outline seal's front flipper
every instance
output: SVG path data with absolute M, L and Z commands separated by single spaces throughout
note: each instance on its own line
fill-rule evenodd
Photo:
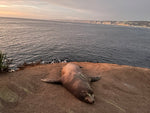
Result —
M 47 83 L 56 84 L 62 84 L 61 81 L 61 79 L 54 80 L 50 79 L 45 78 L 47 79 L 42 79 L 40 80 Z
M 101 77 L 89 77 L 90 82 L 95 82 L 101 79 Z

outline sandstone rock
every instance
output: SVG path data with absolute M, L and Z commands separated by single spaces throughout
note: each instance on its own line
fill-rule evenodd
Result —
M 18 95 L 6 86 L 4 86 L 0 88 L 0 99 L 1 99 L 6 102 L 9 103 L 17 102 L 19 97 L 18 96 Z M 1 106 L 1 105 L 0 104 L 0 106 Z

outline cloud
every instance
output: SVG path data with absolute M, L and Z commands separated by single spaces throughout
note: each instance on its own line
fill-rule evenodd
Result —
M 101 11 L 107 10 L 109 11 L 117 9 L 120 10 L 118 9 L 122 9 L 126 8 L 125 9 L 129 8 L 130 9 L 134 8 L 137 9 L 140 7 L 146 7 L 150 6 L 150 1 L 148 0 L 44 0 L 45 2 L 49 2 L 51 5 L 52 3 L 55 4 L 62 6 L 78 9 L 88 10 L 95 11 L 97 12 L 103 10 Z
M 118 19 L 126 19 L 130 20 L 131 19 L 136 20 L 141 19 L 145 20 L 146 18 L 150 18 L 149 9 L 150 11 L 150 1 L 148 0 L 44 0 L 50 3 L 56 4 L 62 6 L 70 8 L 84 10 L 82 11 L 88 12 L 94 16 L 101 18 L 102 17 L 106 19 L 108 16 L 108 18 L 117 20 Z
M 7 5 L 0 5 L 0 7 L 10 7 Z
M 20 10 L 27 13 L 34 13 L 34 15 L 43 15 L 44 18 L 58 18 L 62 19 L 69 18 L 85 19 L 102 20 L 149 20 L 150 18 L 150 12 L 149 14 L 150 6 L 150 1 L 148 0 L 3 0 L 5 1 L 0 1 L 0 6 L 1 8 L 12 7 L 17 10 Z M 22 10 L 27 10 L 25 11 Z

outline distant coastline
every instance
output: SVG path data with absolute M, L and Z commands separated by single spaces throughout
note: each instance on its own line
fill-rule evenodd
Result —
M 102 24 L 113 25 L 125 26 L 134 27 L 139 27 L 150 28 L 150 21 L 103 21 L 99 22 Z
M 83 23 L 96 24 L 111 25 L 126 26 L 133 27 L 137 27 L 150 28 L 150 21 L 101 21 L 87 20 L 62 20 L 65 22 L 72 22 Z M 59 21 L 61 21 L 60 19 Z
M 150 21 L 107 21 L 93 20 L 65 20 L 59 19 L 45 20 L 43 19 L 45 21 L 53 21 L 66 22 L 81 23 L 96 24 L 111 25 L 123 26 L 134 27 L 135 27 L 150 28 Z M 42 19 L 34 19 L 32 18 L 33 19 L 29 18 L 22 18 L 8 17 L 0 17 L 0 18 L 11 19 L 23 19 L 27 20 L 25 19 L 30 20 L 37 20 L 42 21 Z

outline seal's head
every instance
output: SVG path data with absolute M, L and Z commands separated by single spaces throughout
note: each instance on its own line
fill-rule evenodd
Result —
M 89 90 L 91 91 L 83 91 L 81 92 L 82 100 L 87 103 L 92 104 L 96 101 L 95 100 L 94 96 L 93 91 Z

